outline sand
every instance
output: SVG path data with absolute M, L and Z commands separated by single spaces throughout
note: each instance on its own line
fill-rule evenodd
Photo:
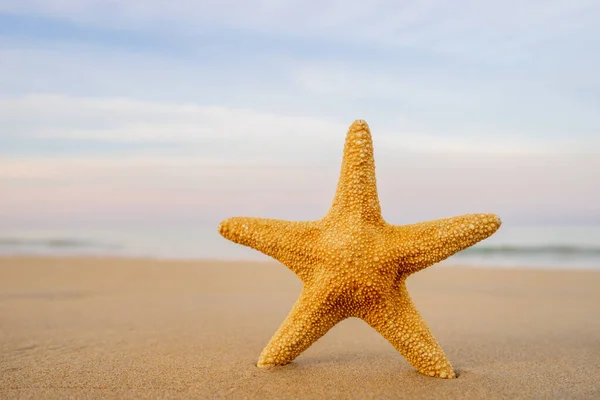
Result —
M 546 271 L 432 267 L 409 278 L 408 287 L 422 313 L 460 376 L 450 381 L 426 377 L 416 372 L 387 341 L 359 319 L 344 320 L 288 366 L 263 371 L 254 366 L 259 354 L 290 309 L 302 287 L 298 279 L 282 265 L 268 262 L 168 261 L 80 258 L 0 258 L 0 398 L 122 398 L 126 397 L 145 398 L 458 398 L 600 398 L 600 272 Z

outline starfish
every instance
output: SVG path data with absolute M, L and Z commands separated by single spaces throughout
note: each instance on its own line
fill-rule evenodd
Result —
M 267 218 L 233 217 L 221 222 L 218 229 L 222 236 L 236 243 L 253 248 L 283 263 L 301 279 L 303 286 L 300 296 L 287 317 L 259 356 L 257 367 L 270 367 L 288 364 L 338 323 L 349 317 L 359 317 L 386 338 L 410 363 L 419 372 L 432 377 L 455 378 L 455 372 L 439 344 L 417 310 L 407 290 L 405 282 L 408 276 L 440 261 L 490 236 L 500 227 L 501 220 L 494 214 L 470 214 L 406 225 L 392 225 L 383 220 L 377 192 L 372 138 L 367 122 L 357 119 L 347 132 L 339 181 L 331 208 L 323 218 L 315 221 L 287 221 Z

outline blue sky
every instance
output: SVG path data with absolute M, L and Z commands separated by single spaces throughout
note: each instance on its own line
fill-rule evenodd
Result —
M 393 223 L 471 212 L 496 212 L 513 223 L 600 223 L 600 135 L 600 26 L 600 4 L 596 1 L 423 1 L 416 3 L 392 1 L 359 2 L 349 1 L 198 1 L 0 0 L 0 185 L 5 193 L 0 200 L 0 218 L 12 224 L 94 223 L 113 220 L 216 221 L 233 213 L 297 219 L 321 217 L 333 196 L 345 130 L 355 118 L 367 119 L 374 135 L 383 213 Z

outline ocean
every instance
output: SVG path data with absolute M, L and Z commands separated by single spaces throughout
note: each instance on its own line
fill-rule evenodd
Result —
M 253 250 L 227 241 L 217 233 L 217 224 L 195 227 L 179 227 L 99 229 L 0 229 L 0 255 L 32 255 L 144 257 L 168 259 L 269 260 L 267 256 Z M 455 255 L 441 263 L 448 266 L 463 265 L 486 267 L 547 268 L 552 269 L 600 269 L 600 226 L 508 226 L 504 224 L 493 236 Z

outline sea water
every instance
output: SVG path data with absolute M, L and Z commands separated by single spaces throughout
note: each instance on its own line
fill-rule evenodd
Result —
M 0 229 L 0 255 L 35 255 L 140 257 L 171 259 L 269 260 L 268 257 L 254 250 L 227 241 L 217 233 L 217 223 L 188 227 L 177 226 L 159 227 L 134 227 L 106 229 L 86 229 L 82 228 L 58 229 Z M 453 256 L 442 263 L 448 266 L 459 265 L 498 267 L 578 269 L 600 269 L 600 226 L 512 226 L 505 224 L 493 236 Z

